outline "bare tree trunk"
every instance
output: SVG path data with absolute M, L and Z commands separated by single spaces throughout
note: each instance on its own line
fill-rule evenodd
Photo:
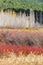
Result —
M 42 24 L 42 12 L 40 12 L 40 24 Z
M 35 19 L 34 12 L 31 8 L 30 10 L 30 26 L 31 28 L 34 27 L 35 23 Z

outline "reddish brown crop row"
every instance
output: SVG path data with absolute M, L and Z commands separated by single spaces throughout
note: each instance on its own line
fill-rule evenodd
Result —
M 39 48 L 29 47 L 24 46 L 26 47 L 22 46 L 18 46 L 10 45 L 0 45 L 0 53 L 7 53 L 5 52 L 9 53 L 7 52 L 13 52 L 17 54 L 20 54 L 18 53 L 22 52 L 22 54 L 27 54 L 31 53 L 38 54 L 43 54 L 43 48 Z

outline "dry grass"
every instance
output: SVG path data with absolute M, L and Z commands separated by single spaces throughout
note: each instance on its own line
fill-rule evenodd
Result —
M 8 53 L 10 54 L 0 56 L 0 65 L 43 65 L 43 55 L 38 55 L 30 54 L 26 55 L 26 56 L 21 54 L 18 56 L 17 56 L 13 53 Z
M 18 29 L 6 28 L 2 27 L 4 28 L 0 28 L 0 32 L 4 31 L 15 32 L 13 31 L 20 32 L 35 32 L 33 33 L 39 32 L 43 32 L 43 28 L 29 28 L 25 29 L 27 28 L 22 29 Z

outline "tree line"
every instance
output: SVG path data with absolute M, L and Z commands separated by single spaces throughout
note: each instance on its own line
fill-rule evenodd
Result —
M 19 8 L 27 10 L 28 9 L 32 8 L 34 10 L 39 10 L 43 11 L 43 0 L 0 0 L 0 9 L 8 9 L 9 8 L 10 9 L 14 8 L 17 9 L 21 9 Z

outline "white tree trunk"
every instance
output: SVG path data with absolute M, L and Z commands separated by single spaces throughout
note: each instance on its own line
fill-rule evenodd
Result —
M 0 27 L 4 27 L 13 28 L 29 28 L 30 26 L 31 23 L 32 25 L 32 21 L 30 24 L 30 17 L 28 15 L 27 17 L 25 13 L 21 14 L 21 11 L 19 15 L 17 13 L 16 16 L 14 11 L 12 15 L 12 10 L 11 12 L 7 11 L 9 12 L 3 12 L 3 9 L 0 13 Z M 32 15 L 32 17 L 33 17 L 33 16 Z
M 33 26 L 34 28 L 35 22 L 34 10 L 30 9 L 30 25 L 31 29 Z

